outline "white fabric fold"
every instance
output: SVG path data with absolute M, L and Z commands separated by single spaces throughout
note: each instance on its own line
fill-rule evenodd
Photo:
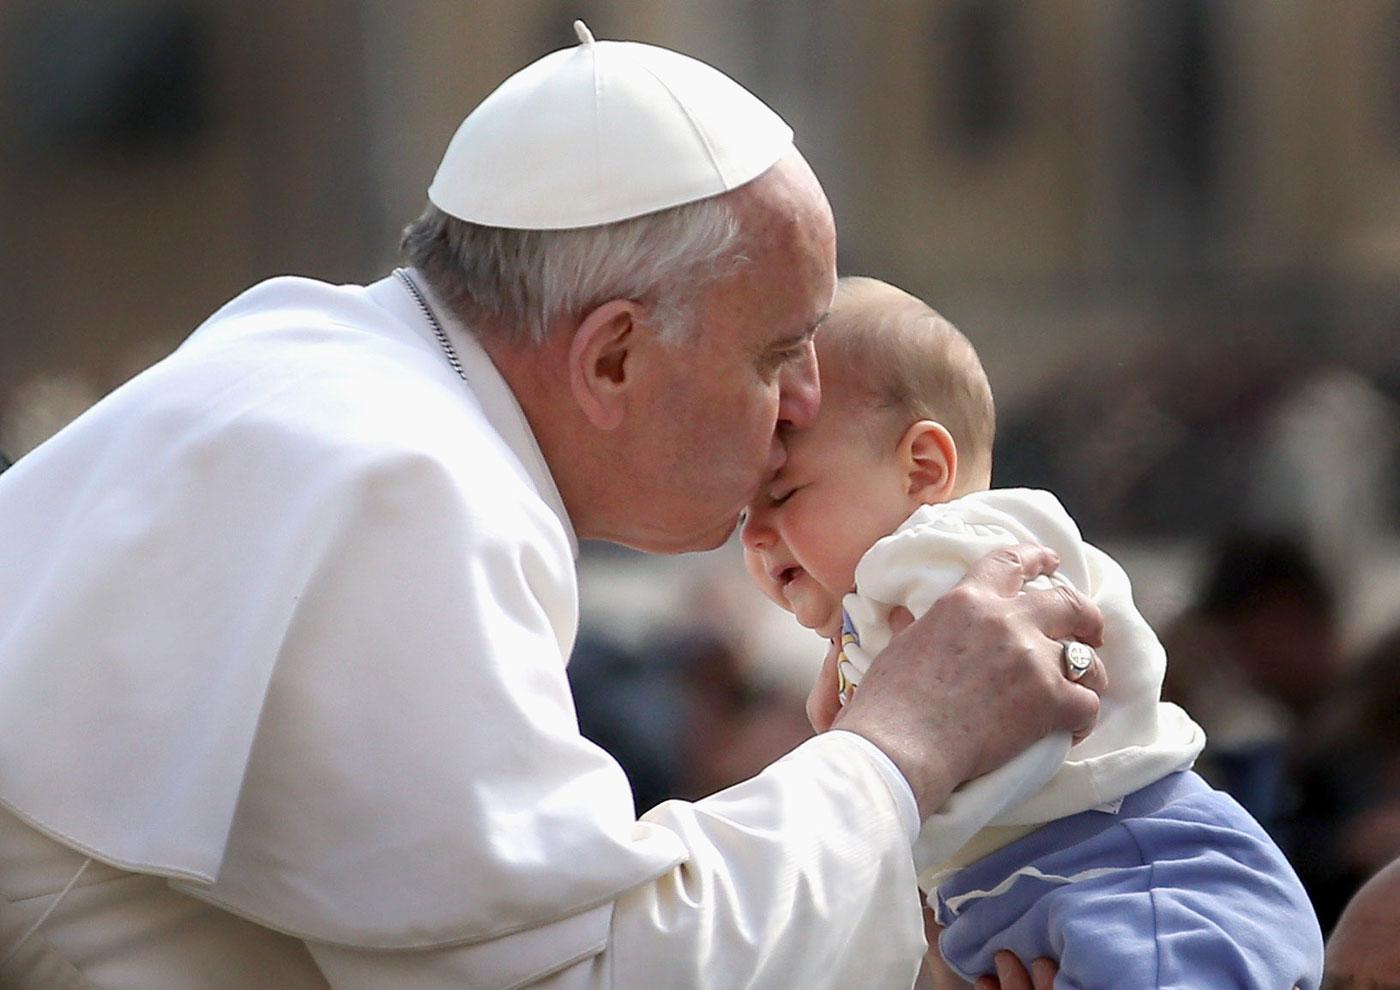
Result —
M 779 990 L 800 987 L 906 988 L 912 985 L 925 944 L 909 849 L 885 779 L 865 740 L 848 732 L 829 732 L 806 742 L 758 776 L 698 802 L 668 801 L 645 814 L 637 827 L 676 842 L 686 855 L 671 871 L 616 898 L 606 946 L 547 976 L 543 967 L 556 963 L 585 933 L 565 923 L 480 944 L 412 953 L 370 953 L 340 947 L 311 945 L 312 954 L 338 989 L 366 990 L 395 985 L 434 990 L 531 986 L 546 990 L 703 990 L 715 987 Z

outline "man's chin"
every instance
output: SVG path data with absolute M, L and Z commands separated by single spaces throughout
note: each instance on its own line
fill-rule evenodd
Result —
M 637 550 L 653 554 L 668 555 L 710 551 L 723 546 L 728 542 L 738 526 L 739 519 L 737 512 L 725 522 L 716 524 L 711 528 L 686 534 L 649 534 L 643 537 L 616 541 Z

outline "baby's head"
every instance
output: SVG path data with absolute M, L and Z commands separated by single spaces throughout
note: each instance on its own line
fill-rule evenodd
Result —
M 830 638 L 839 633 L 842 596 L 853 589 L 856 564 L 873 543 L 892 532 L 920 505 L 942 502 L 989 487 L 995 413 L 987 378 L 971 344 L 955 327 L 918 299 L 877 279 L 850 277 L 841 279 L 832 309 L 816 338 L 823 401 L 815 424 L 787 436 L 788 461 L 770 484 L 749 506 L 741 534 L 748 571 L 765 593 L 805 625 Z

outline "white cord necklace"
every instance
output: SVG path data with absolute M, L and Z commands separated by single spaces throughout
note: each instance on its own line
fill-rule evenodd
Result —
M 398 267 L 393 273 L 399 278 L 414 297 L 427 320 L 450 365 L 465 383 L 467 378 L 459 358 L 443 328 L 428 305 L 423 294 L 407 271 Z

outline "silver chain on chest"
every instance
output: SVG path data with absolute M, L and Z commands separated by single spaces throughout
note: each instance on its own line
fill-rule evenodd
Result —
M 398 268 L 393 272 L 403 283 L 413 296 L 428 322 L 450 365 L 463 381 L 467 380 L 463 367 L 457 354 L 443 328 L 428 305 L 423 294 L 407 271 L 402 268 Z

